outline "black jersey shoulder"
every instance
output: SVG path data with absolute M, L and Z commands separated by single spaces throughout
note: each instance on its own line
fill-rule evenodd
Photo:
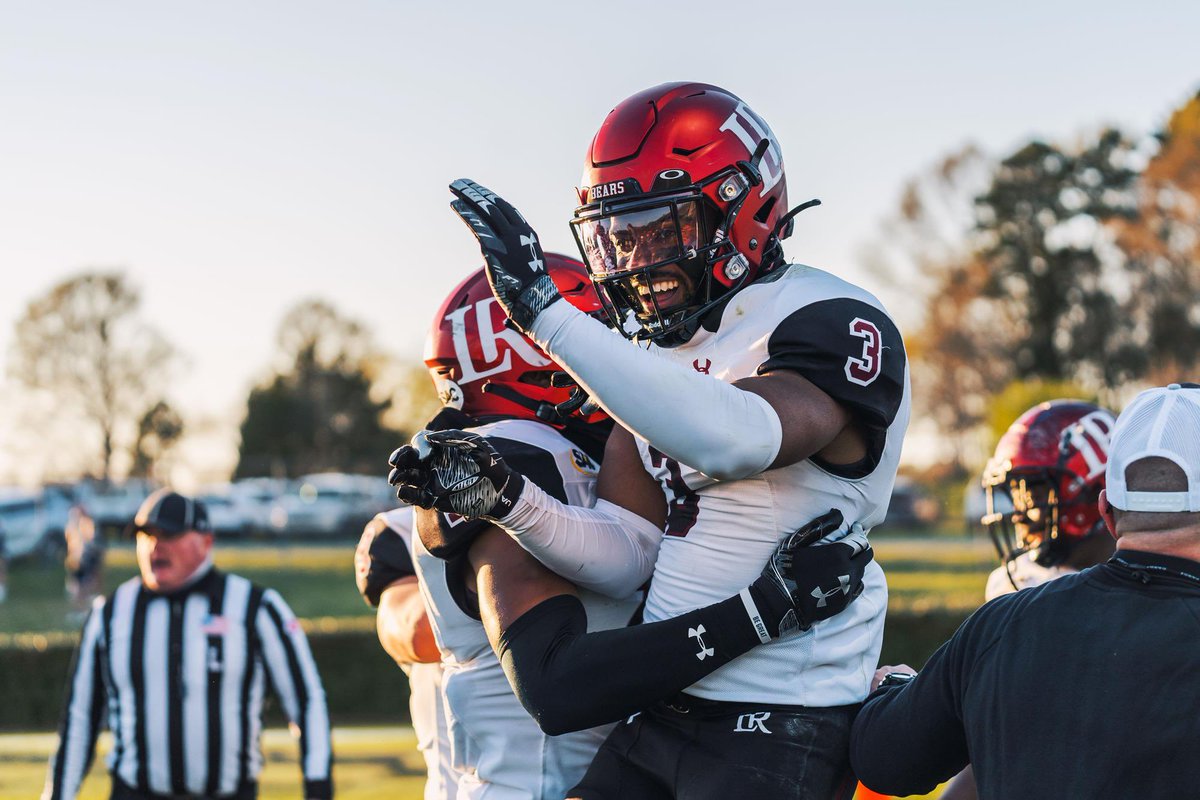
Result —
M 816 300 L 788 313 L 769 335 L 766 358 L 757 369 L 758 374 L 784 369 L 797 372 L 845 407 L 868 436 L 868 454 L 861 463 L 846 466 L 821 465 L 847 477 L 861 477 L 870 473 L 878 465 L 886 440 L 886 433 L 902 406 L 905 391 L 906 357 L 902 337 L 890 317 L 881 308 L 857 298 L 836 297 Z

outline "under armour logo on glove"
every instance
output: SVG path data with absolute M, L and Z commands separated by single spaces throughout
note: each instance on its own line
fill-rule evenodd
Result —
M 468 179 L 458 179 L 449 186 L 456 198 L 450 205 L 475 234 L 486 262 L 486 271 L 490 286 L 509 319 L 524 333 L 529 334 L 534 321 L 543 310 L 562 297 L 545 268 L 545 257 L 537 236 L 528 223 L 513 206 L 484 187 Z
M 458 430 L 435 432 L 422 431 L 414 436 L 411 444 L 397 449 L 388 460 L 390 466 L 389 483 L 397 488 L 397 498 L 426 509 L 431 508 L 469 518 L 500 519 L 510 511 L 524 486 L 524 477 L 513 471 L 485 439 L 479 435 Z
M 696 655 L 698 659 L 702 661 L 707 657 L 711 657 L 715 655 L 715 648 L 706 647 L 703 636 L 706 631 L 704 625 L 699 625 L 695 628 L 689 628 L 688 638 L 695 638 L 700 649 Z
M 774 638 L 798 630 L 807 630 L 815 623 L 840 613 L 863 591 L 865 570 L 874 557 L 861 524 L 855 523 L 842 534 L 843 516 L 836 508 L 783 538 L 758 579 L 748 589 L 747 608 L 756 627 L 763 626 L 758 635 Z M 823 586 L 833 586 L 828 592 Z
M 839 586 L 825 593 L 819 586 L 812 590 L 811 596 L 818 600 L 817 604 L 817 608 L 825 608 L 828 604 L 828 599 L 840 593 L 847 595 L 851 592 L 849 575 L 843 575 L 838 578 Z
M 545 270 L 544 261 L 540 256 L 541 252 L 536 234 L 531 233 L 529 236 L 521 235 L 520 238 L 521 245 L 529 248 L 531 259 L 528 263 L 530 270 L 536 272 Z

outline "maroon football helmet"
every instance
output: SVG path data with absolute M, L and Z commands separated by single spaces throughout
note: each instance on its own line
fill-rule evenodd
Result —
M 1039 404 L 1022 414 L 1004 434 L 984 472 L 982 482 L 987 497 L 987 513 L 982 519 L 1005 565 L 1028 551 L 1041 566 L 1051 566 L 1062 562 L 1076 543 L 1105 530 L 1098 508 L 1098 496 L 1104 484 L 1110 437 L 1116 420 L 1112 413 L 1091 403 L 1074 400 L 1057 400 Z M 1007 494 L 1011 502 L 1011 513 L 1001 496 Z
M 668 83 L 641 92 L 619 103 L 608 115 L 590 146 L 579 191 L 580 203 L 571 224 L 578 245 L 614 326 L 629 336 L 651 339 L 668 346 L 688 340 L 703 314 L 725 296 L 783 263 L 781 242 L 790 232 L 785 173 L 780 148 L 767 123 L 734 95 L 718 87 L 699 83 Z
M 427 341 L 424 358 L 442 403 L 464 411 L 474 417 L 496 416 L 535 419 L 553 423 L 562 422 L 552 411 L 571 397 L 572 385 L 552 386 L 552 376 L 563 369 L 542 352 L 532 340 L 505 324 L 506 317 L 491 291 L 482 267 L 471 274 L 453 290 L 436 313 Z M 593 316 L 603 313 L 583 263 L 554 253 L 546 253 L 546 268 L 563 297 L 575 307 Z M 595 412 L 584 419 L 591 423 L 604 416 Z

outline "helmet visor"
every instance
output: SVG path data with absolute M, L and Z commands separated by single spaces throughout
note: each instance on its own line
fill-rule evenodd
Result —
M 572 225 L 592 275 L 598 278 L 650 268 L 690 258 L 696 254 L 700 241 L 698 200 L 687 200 L 575 220 Z

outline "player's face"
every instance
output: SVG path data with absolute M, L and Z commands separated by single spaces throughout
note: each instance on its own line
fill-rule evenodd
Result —
M 1012 519 L 1017 541 L 1026 546 L 1035 546 L 1043 540 L 1047 532 L 1049 521 L 1049 512 L 1053 489 L 1047 482 L 1027 479 L 1019 479 L 1011 482 L 1009 488 L 1014 508 Z
M 657 311 L 665 313 L 687 304 L 695 289 L 693 279 L 677 264 L 669 264 L 646 275 L 640 275 L 632 280 L 642 312 L 649 315 Z
M 212 549 L 212 534 L 192 531 L 175 537 L 159 536 L 139 530 L 136 542 L 136 555 L 143 582 L 149 590 L 159 592 L 170 592 L 182 587 L 201 565 Z
M 598 276 L 630 274 L 627 285 L 642 315 L 665 312 L 688 305 L 695 288 L 695 279 L 680 267 L 680 263 L 694 256 L 699 246 L 699 206 L 694 200 L 678 203 L 615 213 L 605 217 L 578 223 L 577 230 L 592 274 Z

